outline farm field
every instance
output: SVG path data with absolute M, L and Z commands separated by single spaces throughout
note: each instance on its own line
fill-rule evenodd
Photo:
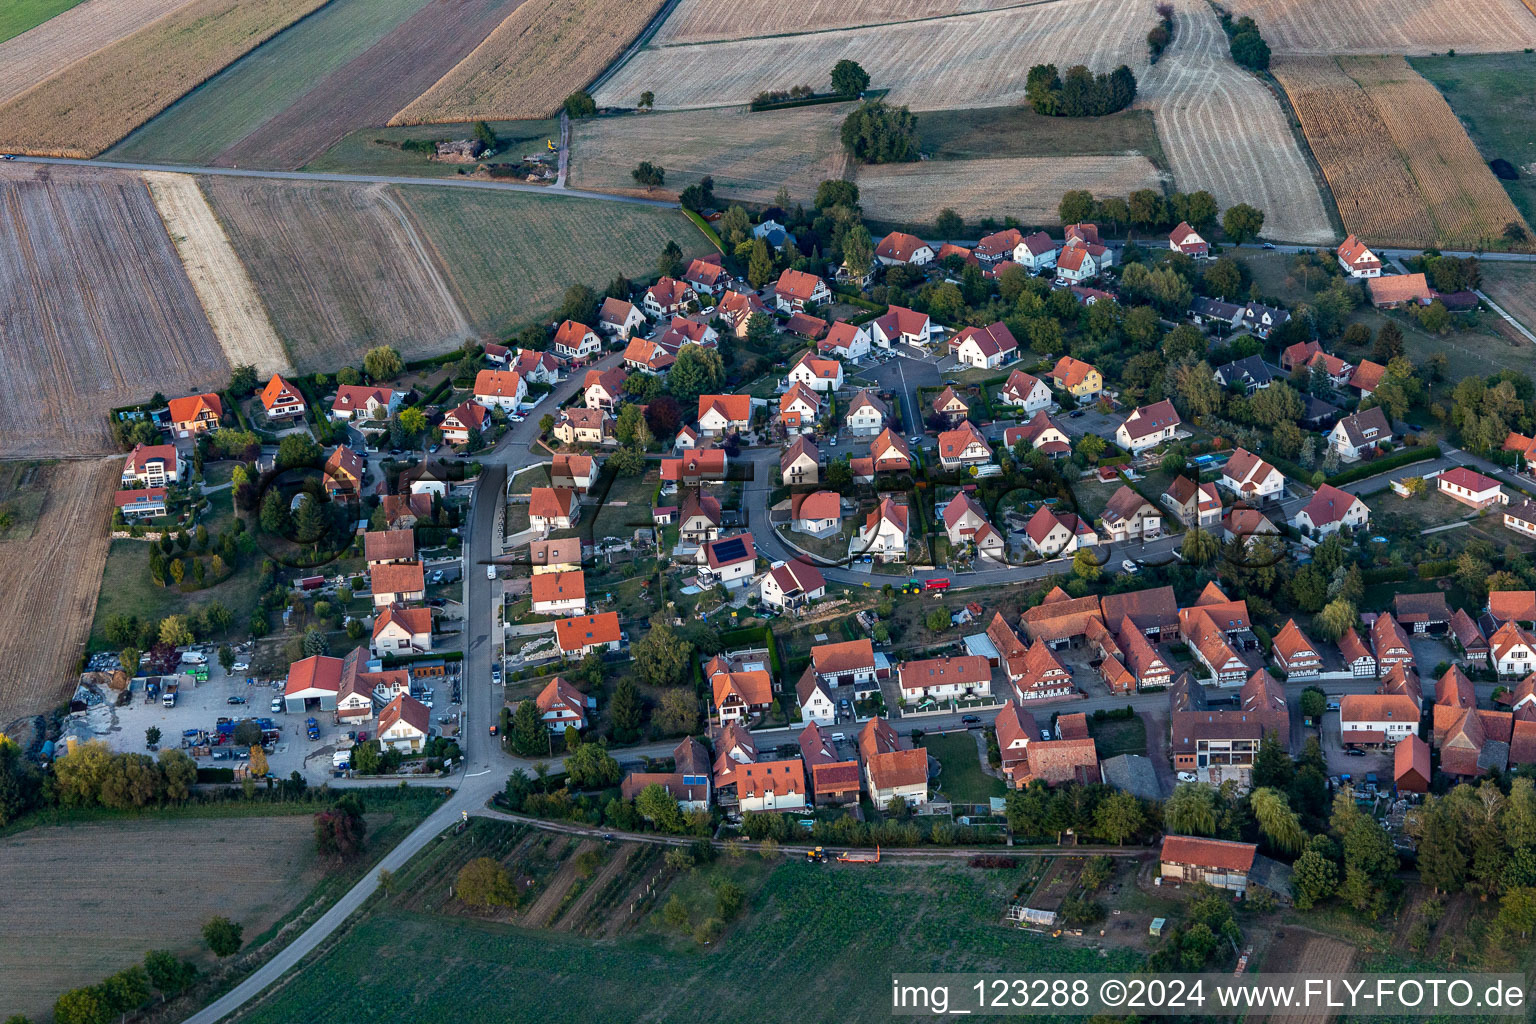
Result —
M 932 224 L 940 210 L 949 206 L 969 221 L 1012 216 L 1026 224 L 1056 224 L 1059 220 L 1057 209 L 1063 193 L 1073 189 L 1086 189 L 1098 196 L 1124 195 L 1141 188 L 1158 188 L 1161 178 L 1156 168 L 1143 156 L 1077 156 L 1069 157 L 1020 157 L 862 166 L 855 177 L 860 189 L 860 202 L 868 217 L 883 224 L 908 224 L 916 226 Z
M 438 266 L 391 190 L 384 186 L 355 187 L 318 183 L 279 182 L 212 176 L 201 184 L 259 293 L 295 367 L 301 372 L 332 371 L 341 365 L 358 363 L 367 349 L 382 344 L 394 345 L 407 360 L 456 347 L 472 333 Z
M 937 160 L 1013 157 L 1145 155 L 1161 168 L 1166 163 L 1157 132 L 1154 117 L 1150 110 L 1134 108 L 1101 117 L 1077 118 L 1043 116 L 1025 105 L 945 110 L 928 113 L 919 120 L 922 150 Z
M 1413 58 L 1409 65 L 1437 87 L 1485 160 L 1505 159 L 1520 172 L 1518 180 L 1498 180 L 1528 223 L 1536 223 L 1536 134 L 1530 127 L 1536 120 L 1536 55 L 1524 52 L 1470 56 Z
M 1526 264 L 1485 261 L 1479 265 L 1482 272 L 1482 290 L 1512 316 L 1519 320 L 1527 329 L 1536 333 L 1536 267 Z
M 1314 153 L 1329 182 L 1346 228 L 1376 244 L 1389 246 L 1502 247 L 1504 226 L 1522 218 L 1439 93 L 1399 57 L 1285 58 L 1275 62 L 1274 72 L 1289 94 Z
M 1243 201 L 1265 212 L 1264 237 L 1299 243 L 1327 243 L 1335 237 L 1312 172 L 1275 97 L 1259 80 L 1230 61 L 1226 36 L 1210 7 L 1201 0 L 1175 0 L 1175 40 L 1142 81 L 1138 102 L 1148 104 L 1155 113 L 1159 135 L 1170 162 L 1177 187 L 1183 191 L 1208 190 L 1223 209 Z
M 47 1015 L 60 991 L 96 982 L 108 974 L 141 960 L 149 948 L 168 948 L 191 952 L 200 945 L 199 932 L 206 919 L 218 912 L 245 925 L 245 935 L 253 938 L 289 910 L 322 876 L 314 855 L 313 825 L 309 815 L 198 820 L 148 820 L 34 828 L 0 840 L 0 881 L 7 893 L 8 912 L 0 923 L 0 990 L 7 994 L 7 1011 L 24 1012 L 39 1020 Z M 217 884 L 189 884 L 186 875 L 188 850 L 217 850 Z M 98 915 L 95 926 L 79 917 L 84 913 Z
M 481 334 L 498 335 L 544 316 L 555 307 L 569 286 L 580 281 L 600 290 L 617 275 L 654 276 L 656 260 L 668 241 L 676 241 L 687 257 L 715 250 L 679 211 L 636 205 L 620 205 L 571 197 L 405 186 L 394 192 L 436 260 L 469 320 Z
M 145 180 L 214 332 L 230 365 L 253 365 L 261 376 L 293 370 L 249 277 L 193 176 L 181 174 L 145 173 Z
M 390 120 L 389 124 L 551 117 L 569 94 L 585 87 L 628 47 L 662 7 L 662 0 L 524 0 L 478 47 Z
M 152 393 L 183 394 L 226 384 L 230 369 L 144 184 L 138 177 L 109 171 L 10 165 L 0 175 L 0 293 L 8 297 L 0 323 L 0 458 L 103 454 L 114 450 L 105 413 L 108 409 L 147 400 Z
M 660 45 L 765 36 L 934 18 L 995 9 L 1025 7 L 1041 0 L 812 0 L 796 5 L 744 4 L 736 0 L 682 0 L 656 33 L 653 44 Z
M 422 154 L 404 151 L 398 148 L 402 141 L 417 139 L 465 138 L 470 135 L 471 125 L 433 124 L 395 127 L 367 127 L 352 131 L 302 168 L 314 172 L 336 172 L 429 177 L 456 177 L 463 164 L 433 160 Z M 547 152 L 546 143 L 560 138 L 558 120 L 539 121 L 494 121 L 488 123 L 498 137 L 499 149 L 493 160 L 514 159 L 520 155 Z
M 1395 0 L 1389 5 L 1366 0 L 1233 0 L 1225 5 L 1235 17 L 1246 15 L 1254 18 L 1275 54 L 1423 54 L 1450 49 L 1468 53 L 1517 50 L 1536 45 L 1536 18 L 1521 0 Z
M 73 692 L 77 659 L 83 650 L 106 559 L 111 498 L 121 474 L 120 458 L 55 463 L 35 470 L 28 487 L 44 495 L 29 537 L 0 543 L 0 557 L 7 568 L 0 576 L 0 611 L 11 625 L 0 645 L 0 655 L 9 666 L 27 666 L 25 671 L 9 671 L 0 678 L 0 722 L 53 710 Z M 0 951 L 12 944 L 0 939 Z M 0 979 L 0 992 L 9 989 Z
M 352 60 L 428 4 L 432 0 L 333 0 L 311 16 L 228 66 L 111 148 L 105 155 L 114 160 L 175 163 L 201 167 L 304 97 L 321 78 Z
M 743 108 L 615 116 L 576 122 L 572 127 L 571 186 L 646 195 L 646 191 L 635 186 L 631 172 L 641 155 L 667 169 L 666 191 L 674 193 L 708 175 L 713 175 L 715 191 L 724 197 L 770 206 L 780 185 L 789 189 L 792 200 L 810 205 L 820 181 L 841 178 L 847 161 L 837 133 L 852 104 L 829 104 L 750 114 Z
M 871 72 L 873 88 L 890 89 L 887 101 L 921 110 L 1016 104 L 1023 100 L 1025 83 L 1021 70 L 1035 63 L 1052 62 L 1063 68 L 1080 63 L 1104 73 L 1125 62 L 1141 78 L 1148 64 L 1145 36 L 1156 19 L 1151 6 L 1129 8 L 1112 0 L 1062 0 L 1037 6 L 835 31 L 810 31 L 773 37 L 644 48 L 608 79 L 594 95 L 600 105 L 631 106 L 643 90 L 653 90 L 657 109 L 684 109 L 745 103 L 761 91 L 803 85 L 827 89 L 831 67 L 842 57 L 859 61 Z
M 21 34 L 79 4 L 82 0 L 16 0 L 0 12 L 0 43 Z
M 329 952 L 310 961 L 284 985 L 234 1019 L 252 1024 L 286 1024 L 298 1015 L 321 1024 L 381 1015 L 432 1021 L 561 1022 L 650 1019 L 663 1006 L 668 1020 L 721 1019 L 719 991 L 757 991 L 765 962 L 797 982 L 775 988 L 769 1019 L 813 1022 L 889 1020 L 889 973 L 918 962 L 940 971 L 986 970 L 1101 971 L 1130 969 L 1142 960 L 1138 954 L 1114 950 L 1107 956 L 1000 925 L 1001 910 L 1026 870 L 984 871 L 957 866 L 817 865 L 783 862 L 772 867 L 752 855 L 737 865 L 724 861 L 680 876 L 655 897 L 632 935 L 596 930 L 602 938 L 430 912 L 402 905 L 422 901 L 397 895 L 363 917 Z M 676 894 L 697 923 L 712 907 L 709 879 L 717 874 L 734 880 L 749 894 L 747 912 L 707 952 L 660 921 L 656 908 Z M 523 860 L 511 838 L 490 843 L 521 877 Z M 453 949 L 456 970 L 442 970 L 443 949 Z M 538 992 L 537 1000 L 510 1000 L 506 992 Z M 625 915 L 623 897 L 607 913 Z M 440 893 L 444 885 L 409 886 Z
M 382 124 L 470 53 L 523 0 L 434 0 L 354 59 L 319 80 L 307 93 L 220 155 L 216 163 L 222 166 L 258 166 L 296 168 L 307 163 L 352 129 Z
M 189 4 L 120 41 L 69 66 L 31 90 L 0 107 L 0 147 L 33 154 L 89 157 L 101 152 L 231 62 L 323 4 L 326 0 L 193 0 Z
M 39 514 L 47 494 L 34 485 L 46 476 L 46 463 L 9 461 L 0 463 L 0 511 L 4 517 L 0 531 L 0 541 L 28 540 L 36 527 Z
M 0 102 L 8 101 L 67 66 L 132 34 L 154 19 L 187 4 L 188 0 L 87 0 L 61 13 L 0 44 Z M 28 3 L 16 7 L 16 15 L 41 13 L 44 5 Z M 0 8 L 0 19 L 12 16 L 7 13 L 15 4 Z

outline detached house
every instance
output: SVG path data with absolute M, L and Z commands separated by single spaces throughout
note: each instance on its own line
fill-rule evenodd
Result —
M 954 430 L 941 432 L 938 436 L 938 452 L 942 468 L 951 471 L 969 466 L 984 465 L 992 461 L 992 449 L 976 427 L 967 420 Z
M 834 688 L 845 686 L 859 687 L 875 682 L 877 670 L 877 663 L 871 640 L 867 638 L 857 640 L 812 646 L 810 653 L 811 666 L 820 680 Z
M 848 404 L 845 419 L 845 428 L 852 434 L 859 436 L 873 436 L 879 434 L 884 428 L 890 413 L 884 402 L 868 389 L 857 391 Z
M 704 545 L 704 562 L 709 572 L 720 585 L 731 588 L 749 583 L 756 570 L 756 553 L 751 533 L 743 533 L 710 541 Z
M 792 383 L 798 382 L 817 392 L 835 392 L 843 386 L 843 374 L 842 365 L 837 359 L 818 358 L 808 351 L 795 362 L 787 375 Z
M 928 314 L 891 304 L 885 314 L 871 322 L 871 337 L 874 343 L 883 348 L 889 348 L 901 344 L 922 348 L 930 344 L 933 338 L 933 326 Z
M 1186 527 L 1214 528 L 1220 521 L 1222 513 L 1221 499 L 1214 483 L 1197 483 L 1182 475 L 1175 478 L 1161 497 L 1162 501 Z
M 902 561 L 907 558 L 908 530 L 908 508 L 898 505 L 890 497 L 884 497 L 876 509 L 869 513 L 859 531 L 856 549 L 860 554 L 870 556 L 880 562 Z
M 1353 368 L 1348 380 L 1348 386 L 1358 391 L 1362 399 L 1370 397 L 1385 375 L 1387 367 L 1370 360 L 1363 360 Z
M 1389 746 L 1417 733 L 1421 717 L 1421 711 L 1417 701 L 1404 694 L 1346 694 L 1340 698 L 1340 740 L 1344 746 Z
M 788 313 L 802 312 L 806 304 L 825 305 L 831 301 L 831 292 L 824 280 L 819 276 L 787 268 L 782 272 L 775 285 L 775 304 L 780 311 Z
M 1436 295 L 1429 285 L 1424 272 L 1376 277 L 1367 281 L 1367 289 L 1372 305 L 1378 308 L 1389 309 L 1409 305 L 1429 305 Z
M 968 416 L 969 406 L 955 391 L 952 386 L 947 385 L 931 404 L 934 414 L 942 418 L 951 426 L 957 425 Z
M 612 416 L 600 409 L 582 408 L 566 408 L 559 411 L 552 434 L 563 443 L 604 444 L 613 440 L 614 421 Z
M 589 725 L 589 712 L 595 709 L 596 699 L 586 695 L 560 676 L 555 676 L 541 691 L 534 701 L 541 720 L 550 732 L 561 733 L 569 726 L 583 731 Z
M 974 257 L 984 269 L 994 268 L 1003 261 L 1011 259 L 1018 245 L 1022 243 L 1024 236 L 1017 228 L 1008 228 L 981 238 L 973 250 Z
M 489 414 L 484 407 L 470 400 L 466 400 L 446 414 L 440 424 L 444 441 L 450 444 L 458 445 L 467 444 L 472 436 L 477 436 L 482 432 L 489 420 Z
M 1492 665 L 1501 677 L 1510 676 L 1523 678 L 1536 669 L 1536 636 L 1514 622 L 1505 622 L 1489 638 Z
M 623 357 L 624 364 L 628 369 L 654 374 L 658 374 L 667 370 L 676 362 L 675 353 L 655 340 L 639 337 L 630 338 L 624 350 Z
M 1010 678 L 1016 697 L 1020 702 L 1053 699 L 1071 695 L 1076 689 L 1069 671 L 1060 663 L 1048 643 L 1034 643 L 1019 662 L 1017 677 L 1010 670 Z
M 393 603 L 376 616 L 372 632 L 371 650 L 376 658 L 388 655 L 408 655 L 432 651 L 432 622 L 431 609 L 418 607 L 407 608 Z
M 830 327 L 825 336 L 817 342 L 817 351 L 824 355 L 830 355 L 855 363 L 869 354 L 871 346 L 870 332 L 864 326 L 856 326 L 844 321 L 836 321 Z
M 1055 385 L 1073 396 L 1079 405 L 1087 404 L 1097 399 L 1102 390 L 1103 380 L 1099 371 L 1090 364 L 1069 356 L 1063 356 L 1058 361 L 1049 374 Z
M 586 598 L 584 574 L 579 570 L 565 572 L 543 573 L 531 577 L 531 609 L 534 614 L 545 615 L 579 615 L 586 611 Z
M 218 429 L 224 410 L 219 394 L 210 392 L 170 400 L 168 417 L 173 431 L 177 436 L 185 438 L 200 433 Z
M 1057 243 L 1044 232 L 1040 231 L 1030 235 L 1022 237 L 1013 250 L 1013 260 L 1033 273 L 1055 266 L 1057 255 Z
M 1291 618 L 1275 637 L 1273 643 L 1272 657 L 1278 667 L 1285 672 L 1288 680 L 1306 680 L 1319 678 L 1322 667 L 1321 655 L 1296 624 L 1295 620 Z
M 1254 355 L 1221 365 L 1213 373 L 1214 380 L 1224 388 L 1240 388 L 1246 396 L 1251 396 L 1257 391 L 1270 387 L 1273 382 L 1273 375 L 1261 356 Z
M 1166 399 L 1151 405 L 1138 408 L 1117 428 L 1116 439 L 1120 447 L 1136 455 L 1173 439 L 1182 422 L 1171 401 Z
M 716 720 L 722 727 L 732 722 L 748 723 L 753 715 L 767 711 L 774 699 L 770 674 L 765 671 L 748 671 L 744 672 L 718 672 L 710 678 Z
M 261 393 L 260 400 L 267 417 L 272 420 L 297 418 L 303 416 L 307 407 L 302 393 L 278 374 L 274 374 Z
M 704 448 L 684 449 L 678 458 L 662 458 L 660 476 L 663 484 L 670 488 L 676 485 L 698 486 L 704 482 L 726 480 L 728 472 L 728 458 L 724 449 L 710 447 Z
M 377 738 L 382 748 L 407 753 L 419 753 L 425 746 L 430 734 L 431 710 L 407 694 L 399 694 L 379 714 Z
M 555 626 L 557 644 L 562 654 L 568 659 L 579 659 L 592 652 L 619 651 L 622 639 L 618 612 L 605 612 L 597 614 L 557 620 Z
M 1062 247 L 1057 256 L 1055 268 L 1057 281 L 1064 284 L 1081 284 L 1096 277 L 1100 271 L 1102 265 L 1087 245 L 1073 241 Z
M 1021 441 L 1052 459 L 1063 458 L 1071 454 L 1070 439 L 1045 411 L 1037 411 L 1027 423 L 1005 429 L 1003 440 L 1005 447 L 1011 450 Z
M 959 362 L 980 369 L 991 369 L 1012 361 L 1018 357 L 1018 344 L 1004 323 L 999 321 L 985 327 L 968 327 L 959 332 L 950 343 L 950 347 Z
M 1341 527 L 1359 528 L 1369 521 L 1369 509 L 1363 500 L 1329 484 L 1323 484 L 1317 490 L 1307 504 L 1295 514 L 1291 524 L 1313 536 L 1319 538 L 1338 531 Z
M 700 433 L 709 437 L 721 437 L 729 433 L 746 431 L 750 427 L 751 415 L 751 396 L 744 394 L 722 395 L 720 394 L 699 395 L 697 420 Z
M 1478 509 L 1482 509 L 1495 504 L 1507 504 L 1508 498 L 1497 481 L 1462 466 L 1457 466 L 1442 473 L 1437 479 L 1437 487 L 1439 492 L 1465 505 Z
M 994 558 L 1002 557 L 1005 545 L 1002 535 L 987 519 L 984 508 L 963 492 L 947 502 L 943 512 L 946 533 L 952 545 L 959 546 L 973 542 L 979 554 Z
M 1487 666 L 1491 649 L 1490 644 L 1475 620 L 1462 609 L 1457 609 L 1450 617 L 1450 633 L 1467 664 L 1483 666 Z
M 583 381 L 583 389 L 584 401 L 587 408 L 613 413 L 623 397 L 623 385 L 627 375 L 621 367 L 614 367 L 606 370 L 588 370 Z
M 362 460 L 349 446 L 341 445 L 336 448 L 327 459 L 323 469 L 327 478 L 327 488 L 332 497 L 345 493 L 360 494 L 365 468 Z
M 696 296 L 691 288 L 686 284 L 669 277 L 662 277 L 644 292 L 641 304 L 648 315 L 655 319 L 664 319 L 680 314 L 688 303 L 696 300 Z
M 1392 431 L 1383 410 L 1378 406 L 1343 417 L 1334 426 L 1328 437 L 1329 446 L 1342 460 L 1350 462 L 1356 461 L 1393 439 Z
M 819 450 L 808 438 L 802 436 L 796 438 L 786 449 L 780 459 L 781 479 L 785 485 L 812 484 L 819 482 Z
M 1381 275 L 1383 265 L 1381 260 L 1362 242 L 1354 234 L 1350 234 L 1336 251 L 1337 261 L 1346 274 L 1353 278 L 1375 278 Z
M 533 487 L 530 493 L 529 510 L 530 528 L 542 530 L 564 530 L 573 528 L 579 518 L 580 508 L 575 491 L 571 489 L 547 487 Z
M 606 297 L 600 307 L 598 317 L 598 326 L 603 332 L 620 339 L 628 338 L 631 333 L 645 326 L 647 322 L 643 313 L 632 303 L 623 298 Z
M 1122 485 L 1110 498 L 1101 517 L 1106 534 L 1113 543 L 1134 540 L 1148 541 L 1161 536 L 1160 516 L 1156 508 L 1131 487 Z
M 744 293 L 733 291 L 726 291 L 714 309 L 715 315 L 726 321 L 737 337 L 745 337 L 748 333 L 751 317 L 755 315 L 770 315 L 769 309 L 755 293 L 750 292 Z
M 1098 541 L 1097 535 L 1090 525 L 1080 517 L 1072 513 L 1056 513 L 1048 506 L 1042 505 L 1031 518 L 1025 528 L 1025 541 L 1028 547 L 1043 557 L 1069 556 L 1081 547 L 1094 546 Z
M 921 749 L 901 749 L 896 733 L 885 719 L 875 718 L 868 722 L 858 736 L 857 745 L 864 772 L 867 791 L 871 802 L 883 808 L 894 799 L 899 799 L 913 807 L 927 802 L 927 753 Z
M 425 597 L 425 579 L 422 563 L 418 561 L 403 563 L 392 563 L 373 566 L 369 571 L 373 603 L 376 609 L 386 608 L 393 604 L 405 604 L 423 601 Z
M 1049 388 L 1039 379 L 1021 370 L 1015 369 L 1010 374 L 999 395 L 1003 404 L 1013 407 L 1021 408 L 1026 415 L 1031 415 L 1048 409 L 1054 402 Z
M 891 472 L 896 473 L 909 472 L 912 467 L 910 450 L 905 440 L 888 428 L 880 433 L 870 445 L 870 457 L 872 474 Z
M 683 544 L 702 545 L 718 538 L 723 519 L 720 503 L 714 496 L 694 490 L 690 491 L 679 512 L 680 540 Z
M 476 377 L 473 390 L 474 401 L 488 409 L 499 409 L 507 413 L 515 412 L 527 395 L 527 387 L 520 374 L 514 371 L 480 370 Z
M 985 657 L 974 655 L 944 657 L 903 662 L 898 667 L 898 683 L 901 697 L 909 703 L 928 701 L 952 700 L 991 695 L 991 669 Z
M 569 361 L 583 360 L 595 355 L 601 350 L 601 340 L 595 331 L 585 325 L 572 320 L 566 320 L 560 324 L 556 331 L 551 348 L 556 355 Z
M 148 445 L 138 444 L 128 456 L 120 479 L 124 486 L 137 485 L 145 487 L 160 488 L 180 480 L 178 455 L 174 445 Z
M 713 296 L 724 291 L 730 282 L 730 274 L 723 269 L 721 255 L 716 252 L 705 257 L 693 259 L 683 275 L 684 282 L 699 293 Z
M 775 563 L 761 581 L 760 591 L 763 602 L 769 606 L 784 611 L 792 610 L 825 596 L 825 579 L 815 566 L 797 558 L 786 562 Z
M 346 420 L 358 419 L 375 420 L 386 419 L 396 413 L 404 394 L 389 388 L 357 385 L 339 385 L 330 412 L 331 418 Z
M 794 380 L 788 389 L 779 397 L 779 420 L 788 433 L 809 433 L 813 431 L 820 413 L 821 401 L 818 393 L 810 388 L 799 380 Z
M 657 341 L 665 349 L 675 355 L 685 345 L 692 344 L 708 348 L 716 347 L 718 343 L 718 333 L 706 323 L 676 315 Z
M 1373 622 L 1370 631 L 1372 646 L 1379 673 L 1384 676 L 1394 668 L 1400 665 L 1407 669 L 1415 669 L 1414 656 L 1408 635 L 1390 613 L 1380 613 Z
M 1169 236 L 1169 249 L 1194 258 L 1205 258 L 1209 256 L 1209 243 L 1186 222 L 1181 221 Z
M 876 259 L 883 265 L 910 265 L 921 266 L 934 261 L 935 253 L 931 246 L 916 236 L 902 232 L 891 232 L 878 243 L 875 252 Z
M 1278 500 L 1284 496 L 1284 477 L 1279 471 L 1259 457 L 1239 447 L 1224 465 L 1218 482 L 1221 487 L 1252 503 L 1260 503 L 1272 500 Z

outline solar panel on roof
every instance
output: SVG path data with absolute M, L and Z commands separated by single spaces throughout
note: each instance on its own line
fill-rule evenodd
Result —
M 723 562 L 744 558 L 746 554 L 744 541 L 740 538 L 730 538 L 716 543 L 713 548 L 716 558 Z

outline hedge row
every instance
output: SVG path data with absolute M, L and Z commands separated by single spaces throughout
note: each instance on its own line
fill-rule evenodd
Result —
M 1338 486 L 1369 478 L 1405 466 L 1419 462 L 1439 458 L 1442 453 L 1438 445 L 1432 445 L 1406 448 L 1368 462 L 1353 466 L 1328 478 L 1326 482 L 1331 485 Z

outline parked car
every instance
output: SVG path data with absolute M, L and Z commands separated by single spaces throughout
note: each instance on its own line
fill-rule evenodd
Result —
M 280 697 L 274 697 L 271 703 L 270 710 L 275 713 L 283 712 L 284 708 L 284 700 Z
M 1084 410 L 1076 410 L 1071 412 L 1069 418 L 1081 418 L 1084 414 Z
M 979 716 L 973 715 L 966 715 L 961 718 L 962 724 L 969 725 L 975 725 L 980 724 L 981 720 Z
M 237 661 L 232 665 L 231 672 L 236 673 L 246 672 L 249 671 L 250 666 L 248 662 L 244 661 Z
M 1365 751 L 1355 748 L 1346 748 L 1343 752 L 1346 756 L 1365 757 Z
M 231 695 L 226 699 L 226 703 L 230 705 L 242 705 L 247 703 L 247 699 L 242 696 L 235 696 Z
M 1139 566 L 1133 561 L 1129 559 L 1124 559 L 1121 564 L 1122 570 L 1127 574 L 1136 574 L 1139 570 Z
M 487 568 L 487 575 L 489 580 L 495 580 L 497 577 L 497 573 L 495 565 L 489 565 Z
M 1198 776 L 1194 772 L 1177 772 L 1177 779 L 1181 782 L 1194 782 L 1198 781 Z
M 1326 711 L 1340 711 L 1340 702 L 1336 701 L 1329 701 L 1326 705 Z
M 1040 731 L 1041 739 L 1048 741 L 1051 739 L 1051 732 L 1047 729 L 1041 729 Z

